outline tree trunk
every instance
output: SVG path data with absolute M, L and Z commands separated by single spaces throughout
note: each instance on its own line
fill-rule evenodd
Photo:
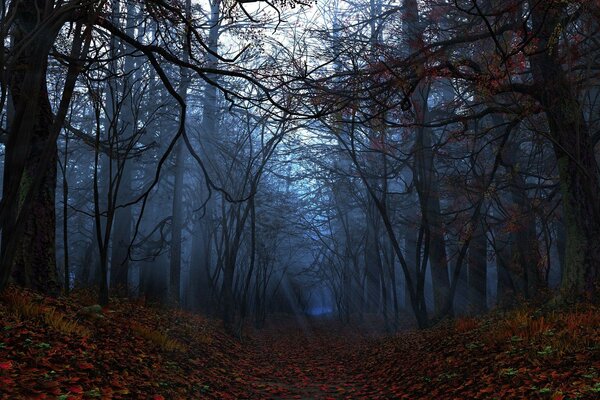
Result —
M 534 81 L 539 92 L 538 97 L 547 117 L 553 141 L 554 152 L 557 158 L 566 232 L 566 244 L 565 265 L 561 286 L 561 299 L 566 300 L 578 300 L 588 297 L 597 298 L 600 291 L 599 282 L 600 260 L 600 185 L 598 181 L 598 169 L 588 128 L 574 88 L 567 75 L 560 64 L 555 34 L 566 12 L 564 2 L 553 2 L 546 6 L 535 5 L 533 14 L 534 30 L 539 30 L 540 50 L 531 58 Z
M 468 267 L 468 289 L 469 311 L 474 314 L 480 314 L 487 311 L 487 243 L 486 232 L 482 223 L 478 223 L 472 239 L 469 244 Z
M 63 218 L 62 230 L 63 236 L 63 250 L 64 254 L 63 257 L 64 279 L 63 288 L 65 296 L 70 294 L 70 262 L 68 222 L 69 213 L 68 211 L 69 189 L 67 175 L 67 166 L 69 154 L 69 150 L 68 146 L 69 142 L 68 132 L 65 136 L 64 156 L 62 164 L 62 192 L 63 210 L 62 208 Z
M 464 268 L 461 268 L 456 286 L 456 294 L 453 300 L 453 304 L 456 315 L 464 315 L 469 313 L 469 270 L 468 266 Z M 455 264 L 460 252 L 460 242 L 456 242 L 448 245 L 449 255 L 449 259 L 452 259 Z M 466 263 L 470 263 L 470 258 L 468 258 Z
M 364 306 L 367 313 L 374 313 L 378 312 L 380 303 L 381 288 L 380 279 L 382 279 L 380 272 L 382 269 L 376 228 L 377 224 L 375 220 L 378 216 L 374 214 L 378 211 L 373 210 L 372 201 L 370 198 L 368 201 L 368 211 L 366 214 L 366 223 L 365 260 L 365 280 L 366 288 L 365 302 Z
M 417 239 L 418 229 L 408 224 L 403 227 L 404 231 L 404 251 L 406 255 L 406 261 L 409 267 L 409 271 L 412 281 L 416 283 L 418 275 L 417 266 Z M 404 286 L 404 300 L 405 308 L 409 309 L 411 304 L 410 293 L 405 279 Z
M 228 333 L 233 333 L 234 328 L 235 306 L 233 292 L 234 264 L 230 260 L 226 260 L 224 267 L 224 272 L 222 286 L 222 291 L 223 313 L 222 317 L 224 328 Z
M 194 298 L 192 303 L 208 311 L 210 301 L 215 297 L 213 293 L 209 293 L 212 289 L 211 281 L 212 253 L 213 244 L 212 240 L 214 227 L 213 220 L 217 205 L 214 193 L 210 193 L 206 189 L 206 196 L 199 196 L 199 203 L 205 206 L 199 213 L 203 218 L 196 217 L 195 221 L 190 270 L 190 289 Z M 206 83 L 204 89 L 202 107 L 202 121 L 201 154 L 206 161 L 205 166 L 211 174 L 214 158 L 213 146 L 219 133 L 218 114 L 218 93 L 216 87 Z M 218 49 L 218 40 L 220 33 L 220 8 L 221 0 L 210 0 L 210 26 L 207 44 L 210 50 L 216 53 Z M 217 67 L 217 59 L 212 55 L 208 53 L 209 67 Z M 199 192 L 208 187 L 203 175 L 200 180 Z M 210 79 L 217 80 L 216 76 L 210 75 Z
M 510 251 L 511 247 L 510 240 L 510 235 L 502 230 L 502 228 L 496 232 L 495 250 L 497 271 L 496 304 L 501 308 L 507 308 L 511 307 L 515 304 L 517 292 L 513 279 L 511 271 L 511 256 Z
M 128 255 L 132 232 L 132 224 L 133 216 L 131 207 L 114 209 L 114 225 L 112 239 L 110 286 L 123 296 L 128 296 L 129 262 Z M 122 177 L 120 183 L 117 205 L 122 204 L 130 200 L 133 170 L 132 172 L 132 160 L 126 160 L 123 166 Z
M 196 217 L 194 222 L 192 242 L 190 270 L 190 280 L 189 287 L 191 299 L 191 307 L 208 313 L 211 296 L 209 292 L 210 288 L 212 257 L 212 236 L 211 232 L 213 223 L 212 221 L 214 210 L 214 196 L 207 203 L 202 213 L 204 214 L 203 218 Z
M 560 276 L 561 282 L 563 277 L 566 261 L 566 251 L 565 253 L 566 245 L 566 234 L 564 224 L 562 218 L 555 221 L 556 239 L 556 246 L 558 258 Z
M 416 159 L 416 164 L 418 179 L 417 187 L 425 223 L 429 235 L 430 251 L 429 249 L 433 289 L 435 313 L 439 313 L 447 304 L 450 290 L 450 282 L 448 272 L 448 264 L 444 231 L 440 203 L 439 181 L 434 166 L 434 154 L 432 146 L 432 135 L 430 129 L 418 128 Z M 424 113 L 427 106 L 427 95 L 423 94 L 421 104 Z M 425 122 L 425 114 L 420 121 Z
M 180 301 L 181 281 L 181 262 L 183 215 L 184 208 L 183 199 L 183 190 L 186 154 L 183 142 L 181 140 L 176 145 L 174 182 L 172 212 L 173 217 L 171 227 L 172 236 L 171 240 L 169 292 L 170 302 L 174 305 L 178 305 Z M 184 68 L 180 68 L 181 76 L 178 91 L 184 102 L 187 101 L 187 91 L 190 83 L 189 72 Z M 191 0 L 186 0 L 185 10 L 187 18 L 191 18 Z M 183 58 L 184 62 L 189 62 L 188 47 L 184 42 L 184 46 Z
M 171 232 L 172 230 L 170 254 L 170 269 L 169 290 L 170 302 L 174 305 L 178 305 L 180 300 L 181 270 L 181 259 L 183 216 L 183 211 L 184 207 L 183 200 L 183 181 L 185 165 L 185 156 L 183 142 L 180 141 L 176 146 L 174 188 L 173 195 Z
M 36 31 L 50 9 L 41 6 L 32 0 L 22 0 L 16 7 L 15 21 L 12 40 L 14 53 L 19 55 L 9 66 L 9 89 L 15 111 L 6 145 L 1 214 L 2 240 L 2 270 L 0 276 L 0 289 L 5 285 L 12 270 L 12 277 L 16 283 L 50 295 L 57 295 L 60 290 L 56 265 L 55 246 L 55 202 L 57 151 L 55 142 L 49 142 L 53 117 L 46 86 L 47 58 L 57 32 L 50 31 L 43 35 Z M 43 174 L 39 188 L 35 188 L 22 223 L 16 227 L 17 220 L 34 179 L 38 174 Z M 42 164 L 43 153 L 51 151 L 47 166 Z
M 432 145 L 432 130 L 421 126 L 416 126 L 417 136 L 415 146 L 415 154 L 416 160 L 415 165 L 418 178 L 418 193 L 426 227 L 429 232 L 430 252 L 430 261 L 432 276 L 434 296 L 434 313 L 440 313 L 447 303 L 450 290 L 450 285 L 446 247 L 445 234 L 442 223 L 439 195 L 439 182 L 434 163 L 435 156 Z M 405 39 L 411 53 L 420 51 L 420 43 L 423 39 L 423 27 L 419 20 L 419 6 L 417 0 L 406 0 L 403 5 L 403 16 L 406 22 Z M 428 120 L 429 83 L 423 81 L 416 89 L 411 98 L 415 114 L 415 122 L 422 124 Z M 452 306 L 449 312 L 452 313 Z
M 115 213 L 115 223 L 112 241 L 111 268 L 111 287 L 116 289 L 123 296 L 128 296 L 129 264 L 128 254 L 131 240 L 133 219 L 132 206 L 122 208 L 116 208 Z M 127 55 L 125 59 L 122 74 L 127 77 L 116 83 L 117 92 L 121 92 L 122 100 L 119 116 L 113 109 L 114 118 L 121 122 L 123 129 L 118 129 L 119 135 L 125 138 L 135 138 L 137 127 L 137 122 L 134 116 L 136 103 L 132 96 L 133 88 L 139 76 L 135 72 L 135 57 Z M 123 161 L 117 162 L 117 173 L 122 173 L 116 201 L 116 206 L 131 201 L 132 184 L 134 173 L 133 165 L 134 161 L 127 156 Z M 127 11 L 125 25 L 125 32 L 134 38 L 138 14 L 134 3 L 127 3 Z M 118 17 L 121 13 L 119 9 L 119 1 L 114 0 L 113 4 L 115 24 L 120 25 Z M 118 55 L 116 39 L 112 50 L 114 55 Z M 115 65 L 113 70 L 119 74 Z M 126 46 L 122 43 L 119 47 Z M 119 126 L 118 122 L 113 122 Z

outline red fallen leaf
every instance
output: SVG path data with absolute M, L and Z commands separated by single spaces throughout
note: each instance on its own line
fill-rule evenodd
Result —
M 68 391 L 72 393 L 78 394 L 82 394 L 84 392 L 81 386 L 75 386 L 68 388 Z
M 13 361 L 6 361 L 4 362 L 0 362 L 0 370 L 6 370 L 11 369 L 13 365 L 12 362 Z
M 157 395 L 159 394 L 155 395 L 150 399 L 155 400 L 165 400 L 165 398 L 161 395 Z
M 82 370 L 91 370 L 95 368 L 93 364 L 86 362 L 82 362 L 78 364 L 78 368 Z
M 552 371 L 550 374 L 553 380 L 559 380 L 561 378 L 561 374 L 560 374 L 556 371 Z
M 556 393 L 552 396 L 552 400 L 564 400 L 565 398 L 565 396 L 561 393 Z
M 9 386 L 10 385 L 14 385 L 15 383 L 15 382 L 12 378 L 6 377 L 0 377 L 0 383 L 3 385 Z

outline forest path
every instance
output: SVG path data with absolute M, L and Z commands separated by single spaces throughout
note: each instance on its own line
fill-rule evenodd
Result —
M 368 319 L 344 328 L 333 320 L 272 321 L 264 330 L 250 331 L 242 342 L 223 332 L 220 322 L 182 311 L 144 307 L 128 301 L 115 301 L 98 316 L 91 318 L 80 313 L 86 302 L 74 298 L 45 298 L 13 288 L 0 301 L 0 400 L 35 399 L 126 399 L 130 400 L 347 399 L 381 400 L 402 399 L 538 399 L 542 400 L 597 399 L 600 392 L 600 311 L 595 305 L 535 316 L 536 309 L 493 315 L 483 318 L 464 318 L 422 331 L 404 329 L 393 336 L 371 331 L 373 326 L 382 326 Z
M 247 355 L 246 366 L 249 367 L 248 382 L 252 387 L 256 398 L 285 399 L 329 399 L 352 398 L 360 392 L 363 396 L 368 382 L 365 375 L 360 372 L 364 363 L 364 356 L 373 343 L 374 339 L 360 335 L 355 332 L 341 331 L 328 324 L 312 323 L 308 322 L 300 327 L 290 327 L 272 328 L 256 335 L 248 348 L 252 349 Z

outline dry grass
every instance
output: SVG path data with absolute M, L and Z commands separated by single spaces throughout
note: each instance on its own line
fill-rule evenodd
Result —
M 174 339 L 170 338 L 163 332 L 153 329 L 147 327 L 136 323 L 132 323 L 131 326 L 132 331 L 137 335 L 149 341 L 158 346 L 163 350 L 170 351 L 178 351 L 183 352 L 187 351 L 187 347 L 180 342 Z
M 44 308 L 41 304 L 35 303 L 32 298 L 23 293 L 12 290 L 7 290 L 3 295 L 3 299 L 13 313 L 18 319 L 27 318 L 35 318 L 43 314 Z
M 91 331 L 87 328 L 79 324 L 75 321 L 70 320 L 65 314 L 51 307 L 35 302 L 32 297 L 22 292 L 14 290 L 9 290 L 3 295 L 3 299 L 9 307 L 16 319 L 20 320 L 37 318 L 43 321 L 52 329 L 62 334 L 71 335 L 76 335 L 82 337 L 90 337 Z
M 468 317 L 463 317 L 455 320 L 455 330 L 459 333 L 465 333 L 473 330 L 479 327 L 480 323 L 479 319 Z
M 496 325 L 492 331 L 488 332 L 487 339 L 491 342 L 502 342 L 510 339 L 527 340 L 529 341 L 546 333 L 552 329 L 553 324 L 543 316 L 539 317 L 534 317 L 529 309 L 519 309 L 510 313 Z
M 74 321 L 68 319 L 66 315 L 60 312 L 53 308 L 48 308 L 46 312 L 43 314 L 43 318 L 47 325 L 53 329 L 64 334 L 73 334 L 82 337 L 88 337 L 92 335 L 90 330 Z
M 591 348 L 598 345 L 600 326 L 600 314 L 596 308 L 581 310 L 562 310 L 538 315 L 533 310 L 524 308 L 510 312 L 494 324 L 492 329 L 487 330 L 483 336 L 485 341 L 489 344 L 499 344 L 512 341 L 535 344 L 535 348 L 543 348 L 545 352 L 552 353 L 559 356 L 572 352 Z M 467 330 L 468 323 L 463 323 L 463 329 Z

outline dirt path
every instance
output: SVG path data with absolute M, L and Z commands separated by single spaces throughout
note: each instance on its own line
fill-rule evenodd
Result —
M 357 398 L 358 392 L 365 399 L 365 387 L 368 383 L 364 376 L 358 373 L 356 368 L 360 363 L 361 356 L 366 351 L 371 340 L 346 332 L 328 331 L 322 326 L 312 326 L 304 329 L 296 328 L 272 330 L 256 336 L 248 347 L 254 350 L 247 355 L 243 368 L 247 368 L 249 385 L 254 393 L 248 398 L 291 399 L 326 399 Z

